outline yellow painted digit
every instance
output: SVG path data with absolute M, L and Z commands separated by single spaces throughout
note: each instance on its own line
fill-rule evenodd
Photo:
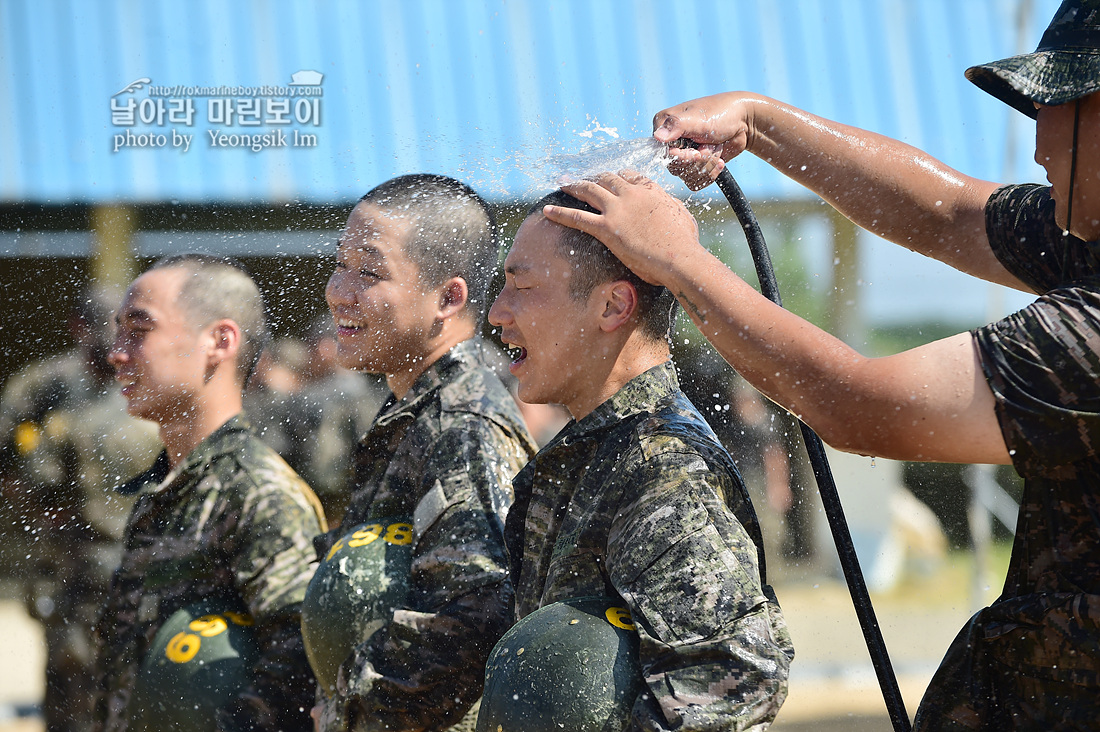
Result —
M 219 615 L 212 614 L 203 616 L 190 622 L 188 628 L 203 637 L 213 637 L 226 631 L 228 626 L 225 619 Z
M 408 523 L 395 523 L 388 526 L 383 539 L 388 543 L 396 545 L 404 545 L 411 544 L 412 540 L 412 525 Z
M 227 611 L 223 614 L 235 624 L 239 626 L 250 626 L 254 624 L 254 620 L 252 616 L 246 613 L 239 613 L 231 611 Z
M 348 547 L 359 547 L 368 545 L 374 541 L 380 536 L 382 529 L 382 525 L 377 523 L 365 526 L 364 528 L 354 532 L 348 542 Z
M 171 639 L 167 645 L 165 652 L 166 657 L 170 660 L 176 663 L 185 663 L 191 660 L 197 653 L 201 644 L 201 639 L 196 635 L 184 632 L 180 632 Z
M 629 611 L 625 608 L 621 607 L 611 607 L 606 610 L 605 615 L 606 619 L 614 626 L 627 630 L 634 630 L 635 626 L 632 621 Z
M 342 548 L 344 544 L 343 539 L 339 539 L 333 546 L 330 550 L 326 557 L 325 561 L 329 560 Z

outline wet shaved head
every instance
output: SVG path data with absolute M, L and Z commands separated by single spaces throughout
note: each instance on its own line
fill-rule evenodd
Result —
M 204 254 L 190 253 L 166 257 L 156 262 L 149 270 L 174 269 L 182 270 L 187 274 L 181 287 L 177 303 L 186 313 L 192 327 L 198 329 L 220 319 L 232 320 L 240 327 L 243 335 L 237 363 L 237 368 L 243 385 L 251 374 L 270 339 L 262 296 L 255 281 L 242 264 L 230 258 Z
M 479 319 L 486 310 L 487 292 L 498 262 L 499 244 L 494 217 L 486 202 L 469 186 L 449 177 L 431 174 L 412 174 L 391 179 L 369 191 L 361 200 L 381 209 L 386 215 L 410 221 L 410 234 L 403 251 L 417 266 L 427 286 L 436 288 L 452 277 L 460 277 L 466 282 L 468 293 L 467 309 Z
M 668 337 L 676 308 L 676 300 L 667 288 L 647 283 L 632 272 L 596 238 L 580 230 L 559 226 L 561 231 L 557 241 L 558 254 L 573 264 L 570 277 L 570 295 L 577 300 L 586 299 L 597 286 L 609 282 L 623 280 L 632 284 L 638 294 L 638 312 L 641 323 L 640 332 L 649 339 L 658 340 Z M 542 215 L 543 206 L 549 205 L 598 213 L 593 207 L 558 189 L 545 196 L 530 208 L 527 216 Z

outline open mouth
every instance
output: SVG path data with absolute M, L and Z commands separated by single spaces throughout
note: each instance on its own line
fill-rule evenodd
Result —
M 505 344 L 509 354 L 512 359 L 511 366 L 517 366 L 523 363 L 527 357 L 527 349 L 524 347 L 518 346 L 511 344 Z
M 340 318 L 336 320 L 337 335 L 349 335 L 357 333 L 365 326 L 359 322 L 344 318 Z

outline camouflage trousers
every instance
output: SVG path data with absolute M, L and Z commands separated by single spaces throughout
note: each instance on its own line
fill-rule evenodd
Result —
M 1077 593 L 1049 593 L 1006 599 L 978 612 L 955 638 L 932 680 L 917 711 L 914 732 L 932 732 L 1028 730 L 1060 731 L 1100 729 L 1100 596 Z

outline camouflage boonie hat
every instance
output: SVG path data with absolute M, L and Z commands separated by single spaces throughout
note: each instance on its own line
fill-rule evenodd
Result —
M 965 73 L 966 77 L 980 88 L 1034 119 L 1038 114 L 1033 104 L 1058 105 L 1070 102 L 1100 90 L 1100 0 L 1064 0 L 1034 53 L 1021 55 L 969 68 Z

